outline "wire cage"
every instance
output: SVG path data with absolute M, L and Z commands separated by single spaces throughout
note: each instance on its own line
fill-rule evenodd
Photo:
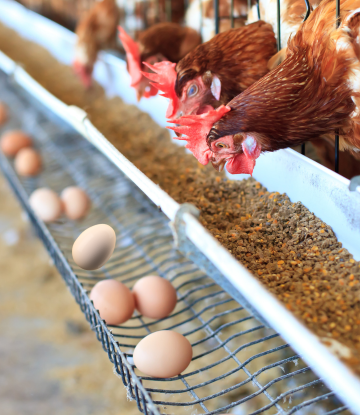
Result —
M 173 247 L 173 239 L 166 217 L 121 173 L 103 156 L 69 127 L 49 113 L 3 78 L 0 84 L 2 97 L 19 111 L 12 116 L 14 127 L 24 127 L 37 138 L 45 161 L 45 170 L 39 179 L 19 179 L 8 160 L 0 155 L 0 165 L 58 268 L 114 366 L 114 371 L 122 380 L 127 389 L 128 397 L 135 400 L 141 412 L 152 415 L 169 414 L 221 414 L 229 411 L 239 414 L 346 414 L 350 413 L 337 397 L 275 331 L 267 327 L 252 314 L 237 303 L 203 272 Z M 154 273 L 170 280 L 178 291 L 178 306 L 169 318 L 159 321 L 151 321 L 138 314 L 122 326 L 107 326 L 89 299 L 88 293 L 96 282 L 105 278 L 114 278 L 132 287 L 138 278 Z M 175 329 L 183 334 L 191 341 L 194 352 L 193 362 L 186 373 L 170 379 L 157 379 L 141 376 L 134 367 L 132 357 L 136 343 L 149 333 L 161 329 Z M 86 190 L 95 205 L 87 219 L 76 225 L 62 219 L 46 227 L 34 214 L 28 204 L 28 196 L 37 187 L 48 186 L 57 191 L 75 183 Z M 109 223 L 119 235 L 113 257 L 102 270 L 88 273 L 76 266 L 71 257 L 72 243 L 79 233 L 95 223 Z M 238 1 L 202 0 L 198 2 L 200 9 L 200 30 L 206 23 L 207 15 L 212 19 L 214 33 L 246 23 L 246 18 L 236 9 Z M 60 23 L 72 27 L 93 2 L 50 1 L 21 2 Z M 175 0 L 141 2 L 140 20 L 145 27 L 161 20 L 173 20 Z M 277 30 L 278 48 L 282 48 L 281 39 L 280 0 L 277 0 Z M 260 4 L 249 1 L 246 8 L 255 7 L 259 19 L 261 15 Z M 339 138 L 337 134 L 335 149 L 337 170 L 339 157 Z M 304 0 L 306 9 L 303 19 L 307 18 L 311 10 L 309 0 Z M 184 10 L 193 2 L 182 2 Z M 125 17 L 131 14 L 133 9 L 126 9 Z M 46 3 L 48 8 L 44 11 L 39 7 Z M 62 6 L 55 11 L 55 3 Z M 206 5 L 211 5 L 212 15 Z

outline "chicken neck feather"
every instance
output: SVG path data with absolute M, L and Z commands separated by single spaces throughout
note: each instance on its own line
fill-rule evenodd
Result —
M 355 105 L 360 96 L 359 92 L 351 86 L 357 83 L 353 79 L 359 84 L 360 78 L 356 78 L 359 65 L 357 38 L 359 31 L 359 21 L 351 22 L 347 21 L 339 29 L 335 30 L 335 1 L 325 0 L 312 14 L 308 20 L 288 44 L 287 57 L 283 63 L 234 99 L 228 105 L 233 109 L 214 125 L 208 137 L 208 145 L 218 138 L 243 132 L 253 132 L 263 151 L 272 151 L 315 139 L 338 129 L 343 140 L 360 146 L 359 113 Z M 347 0 L 341 2 L 341 19 L 360 5 L 360 1 Z

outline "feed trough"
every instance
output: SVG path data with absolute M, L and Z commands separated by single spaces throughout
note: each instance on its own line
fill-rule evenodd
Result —
M 94 126 L 81 109 L 66 105 L 43 88 L 12 60 L 1 53 L 0 67 L 7 75 L 3 75 L 4 93 L 16 108 L 23 108 L 14 117 L 14 123 L 21 124 L 37 137 L 47 165 L 39 180 L 19 180 L 8 161 L 2 155 L 1 164 L 5 173 L 78 302 L 128 388 L 130 396 L 137 401 L 140 410 L 146 413 L 173 413 L 177 407 L 198 405 L 200 413 L 221 413 L 231 408 L 246 405 L 260 396 L 268 402 L 257 402 L 245 413 L 265 413 L 269 410 L 290 414 L 326 400 L 325 409 L 329 414 L 340 413 L 347 408 L 334 398 L 336 392 L 342 401 L 355 413 L 359 413 L 360 403 L 356 392 L 360 385 L 358 377 L 249 273 L 227 250 L 222 247 L 198 221 L 193 207 L 178 204 L 123 156 Z M 360 196 L 358 190 L 350 191 L 348 181 L 291 150 L 285 150 L 259 158 L 254 177 L 272 192 L 286 193 L 292 201 L 300 201 L 329 225 L 346 248 L 359 260 Z M 98 272 L 86 273 L 77 268 L 71 260 L 70 251 L 72 242 L 82 229 L 60 221 L 46 227 L 32 212 L 27 203 L 28 196 L 34 188 L 46 184 L 58 190 L 75 182 L 87 190 L 96 207 L 87 220 L 80 225 L 85 228 L 95 223 L 110 223 L 119 234 L 119 241 L 113 258 L 104 269 Z M 150 323 L 137 316 L 130 327 L 107 327 L 91 304 L 86 293 L 97 280 L 106 277 L 118 278 L 132 286 L 136 278 L 155 272 L 173 281 L 178 290 L 179 308 L 168 321 Z M 132 365 L 132 350 L 137 341 L 151 331 L 175 326 L 188 336 L 194 347 L 194 360 L 189 372 L 165 382 L 137 376 Z M 50 22 L 14 4 L 2 1 L 2 21 L 28 37 L 50 48 L 60 60 L 69 63 L 69 46 L 75 41 L 70 33 Z M 125 63 L 105 53 L 95 76 L 100 83 L 107 85 L 101 75 L 106 67 L 119 81 L 111 93 L 119 92 L 130 103 L 134 97 L 126 86 Z M 162 125 L 164 103 L 157 97 L 150 103 L 140 104 Z M 311 399 L 299 402 L 294 398 L 284 406 L 284 399 L 302 392 L 307 388 L 317 391 Z M 45 26 L 62 42 L 41 38 L 41 29 Z M 291 378 L 297 379 L 291 388 L 276 389 Z M 37 20 L 32 30 L 23 30 L 24 22 Z M 321 376 L 321 380 L 299 359 L 299 355 Z M 190 259 L 187 259 L 173 247 L 173 231 L 178 249 Z M 255 389 L 246 394 L 239 391 L 244 386 Z M 326 383 L 333 391 L 322 389 L 322 382 Z M 78 135 L 83 135 L 102 155 Z M 264 376 L 280 370 L 280 375 Z M 248 337 L 255 332 L 259 335 L 256 339 Z M 271 346 L 258 349 L 258 344 Z M 284 342 L 289 342 L 297 354 Z M 168 225 L 172 221 L 172 232 Z

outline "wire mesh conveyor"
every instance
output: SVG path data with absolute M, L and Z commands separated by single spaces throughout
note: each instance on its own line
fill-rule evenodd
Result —
M 274 330 L 266 327 L 234 300 L 206 275 L 173 247 L 173 238 L 167 217 L 117 169 L 99 152 L 66 124 L 42 107 L 33 99 L 11 83 L 7 77 L 0 73 L 0 95 L 12 110 L 11 119 L 6 128 L 23 128 L 34 137 L 44 160 L 44 172 L 36 178 L 20 179 L 14 172 L 12 164 L 0 154 L 0 165 L 68 286 L 114 366 L 114 370 L 126 386 L 129 398 L 136 400 L 139 410 L 147 414 L 217 414 L 229 411 L 238 414 L 350 414 L 348 410 Z M 150 274 L 156 274 L 169 279 L 178 291 L 178 304 L 172 315 L 160 321 L 152 321 L 138 315 L 122 326 L 107 326 L 94 308 L 87 295 L 95 283 L 104 278 L 115 278 L 131 287 L 137 279 Z M 174 329 L 185 335 L 192 344 L 194 355 L 192 363 L 184 374 L 170 379 L 157 379 L 141 376 L 133 366 L 132 353 L 137 342 L 149 333 L 161 329 Z M 71 222 L 63 218 L 46 227 L 32 212 L 27 201 L 29 194 L 38 187 L 47 186 L 58 192 L 72 184 L 80 185 L 89 195 L 93 204 L 92 210 L 86 219 L 78 223 Z M 111 260 L 99 271 L 87 272 L 77 267 L 72 260 L 71 251 L 73 241 L 86 227 L 105 222 L 115 229 L 117 236 L 117 245 Z

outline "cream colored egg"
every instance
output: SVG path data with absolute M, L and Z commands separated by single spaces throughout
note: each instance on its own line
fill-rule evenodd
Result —
M 14 166 L 17 173 L 22 176 L 33 176 L 37 175 L 41 171 L 42 165 L 42 160 L 40 155 L 37 151 L 32 148 L 22 148 L 16 155 L 14 162 Z
M 36 215 L 46 223 L 55 221 L 61 216 L 62 210 L 62 203 L 58 195 L 53 190 L 46 188 L 41 188 L 34 191 L 29 198 L 29 202 Z
M 8 119 L 8 112 L 7 107 L 4 103 L 0 102 L 0 125 L 6 124 L 5 123 Z
M 139 342 L 134 351 L 133 358 L 137 368 L 146 375 L 158 378 L 169 378 L 181 374 L 190 364 L 192 357 L 192 348 L 190 342 L 182 335 L 174 331 L 158 331 L 147 336 Z
M 73 258 L 76 264 L 83 269 L 88 270 L 95 270 L 101 268 L 110 258 L 114 250 L 116 242 L 116 236 L 114 230 L 109 226 L 105 224 L 100 224 L 91 227 L 82 232 L 73 245 L 72 252 Z
M 171 314 L 175 307 L 177 302 L 177 296 L 176 291 L 172 284 L 167 280 L 158 276 L 147 276 L 137 281 L 133 288 L 133 292 L 135 299 L 136 309 L 144 316 L 156 319 L 161 319 L 166 317 Z
M 105 320 L 107 324 L 114 325 L 118 325 L 127 321 L 132 315 L 135 309 L 135 303 L 134 298 L 130 290 L 125 285 L 118 281 L 109 279 L 101 281 L 96 284 L 91 291 L 90 298 L 93 302 L 95 307 L 99 311 L 101 318 Z
M 85 191 L 80 188 L 75 186 L 65 188 L 61 194 L 61 198 L 64 205 L 64 209 L 66 216 L 70 219 L 74 220 L 78 220 L 86 216 L 90 208 L 91 203 L 89 198 Z
M 1 138 L 0 145 L 1 149 L 5 155 L 9 157 L 13 157 L 23 148 L 32 146 L 32 140 L 27 134 L 22 131 L 18 130 L 10 131 L 3 134 Z

